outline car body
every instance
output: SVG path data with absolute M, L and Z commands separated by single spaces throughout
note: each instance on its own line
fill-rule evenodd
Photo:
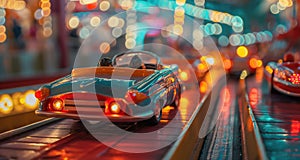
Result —
M 46 116 L 93 120 L 98 119 L 107 118 L 113 122 L 133 122 L 147 120 L 152 124 L 157 124 L 160 120 L 163 108 L 169 105 L 178 106 L 180 97 L 181 89 L 179 81 L 177 78 L 178 66 L 174 64 L 170 65 L 165 65 L 161 63 L 160 58 L 153 53 L 144 51 L 132 51 L 119 54 L 113 57 L 112 62 L 112 66 L 103 66 L 80 68 L 73 69 L 71 74 L 66 76 L 51 83 L 43 85 L 40 89 L 36 91 L 36 96 L 40 101 L 40 106 L 35 114 Z M 142 61 L 145 68 L 137 66 L 131 68 L 130 63 L 133 61 L 133 57 L 138 57 Z
M 265 68 L 265 74 L 266 78 L 270 85 L 270 88 L 273 89 L 273 88 L 282 93 L 293 96 L 300 96 L 300 62 L 282 62 L 284 63 L 269 62 L 267 66 Z

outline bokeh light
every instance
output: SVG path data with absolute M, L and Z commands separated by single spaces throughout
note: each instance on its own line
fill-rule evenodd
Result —
M 128 38 L 125 42 L 125 45 L 127 49 L 131 49 L 135 47 L 136 45 L 136 40 L 132 38 Z
M 230 59 L 226 59 L 223 61 L 225 70 L 230 70 L 232 66 L 232 61 Z
M 80 38 L 85 39 L 89 36 L 90 32 L 90 31 L 87 27 L 83 27 L 80 31 L 79 34 Z
M 90 21 L 90 25 L 94 27 L 96 27 L 100 24 L 101 20 L 99 17 L 95 16 L 91 18 Z
M 183 81 L 187 81 L 189 77 L 188 78 L 188 73 L 184 71 L 182 71 L 181 73 L 180 71 L 179 78 Z
M 1 96 L 0 99 L 0 113 L 5 114 L 9 114 L 13 109 L 13 101 L 11 97 L 9 96 L 11 95 L 5 94 Z
M 108 10 L 109 10 L 110 6 L 110 2 L 108 1 L 102 1 L 101 3 L 100 1 L 99 8 L 100 10 L 104 12 Z
M 110 50 L 110 44 L 106 42 L 104 42 L 100 44 L 99 49 L 101 53 L 105 54 L 109 52 Z
M 24 105 L 28 108 L 30 109 L 34 109 L 37 108 L 39 100 L 38 102 L 38 100 L 35 96 L 35 91 L 33 90 L 29 90 L 24 93 L 25 101 Z
M 113 28 L 114 27 L 118 26 L 119 20 L 120 19 L 114 16 L 113 16 L 109 18 L 108 23 L 109 27 Z
M 71 29 L 77 28 L 79 24 L 79 22 L 80 22 L 78 17 L 76 16 L 74 16 L 70 18 L 68 24 Z
M 225 36 L 223 35 L 218 38 L 218 43 L 219 45 L 225 47 L 226 45 L 227 47 L 229 43 L 229 39 Z
M 247 57 L 248 53 L 248 49 L 244 46 L 239 46 L 236 51 L 237 55 L 242 58 Z
M 7 37 L 8 36 L 4 33 L 0 33 L 0 43 L 2 43 L 6 41 Z
M 122 34 L 122 29 L 118 27 L 114 28 L 112 31 L 112 35 L 116 38 L 120 37 Z

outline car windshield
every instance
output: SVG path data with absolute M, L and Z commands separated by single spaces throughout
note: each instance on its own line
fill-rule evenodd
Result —
M 136 63 L 142 63 L 146 65 L 150 65 L 157 66 L 159 60 L 158 59 L 156 56 L 146 53 L 140 52 L 135 52 L 131 53 L 126 53 L 116 57 L 116 59 L 114 61 L 114 66 L 121 67 L 130 67 L 131 63 L 135 62 Z

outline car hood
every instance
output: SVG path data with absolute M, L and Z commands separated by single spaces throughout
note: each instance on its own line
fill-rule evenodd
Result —
M 124 97 L 129 87 L 130 87 L 135 84 L 135 80 L 110 79 L 105 78 L 93 77 L 88 78 L 86 77 L 77 77 L 75 78 L 70 75 L 53 82 L 47 85 L 50 90 L 50 96 L 54 96 L 66 93 L 75 92 L 79 92 L 83 93 L 86 92 L 99 94 L 105 96 L 113 97 L 117 98 Z

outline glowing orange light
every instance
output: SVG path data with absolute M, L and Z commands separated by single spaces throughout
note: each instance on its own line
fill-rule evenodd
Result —
M 3 43 L 7 38 L 6 34 L 5 33 L 1 33 L 0 36 L 0 43 Z
M 257 59 L 256 58 L 252 58 L 249 60 L 249 64 L 252 69 L 258 68 L 257 67 Z
M 205 66 L 203 63 L 199 63 L 201 64 L 198 64 L 197 68 L 199 69 L 197 70 L 203 71 L 207 70 L 206 64 Z
M 43 16 L 47 17 L 48 16 L 51 14 L 51 9 L 49 8 L 43 8 L 42 11 Z
M 201 93 L 205 93 L 207 91 L 208 87 L 208 86 L 207 82 L 203 81 L 201 81 L 200 84 L 200 88 L 199 88 Z
M 239 46 L 236 51 L 237 55 L 242 58 L 247 57 L 248 53 L 248 49 L 244 46 Z
M 300 84 L 300 74 L 295 74 L 294 72 L 294 74 L 290 76 L 291 77 L 287 79 L 294 84 Z
M 120 113 L 121 109 L 120 111 L 120 105 L 116 102 L 112 102 L 110 105 L 110 110 L 113 114 L 117 114 Z
M 63 104 L 62 100 L 58 99 L 57 99 L 53 101 L 53 110 L 57 111 L 61 111 L 63 108 Z
M 0 27 L 0 33 L 2 33 L 6 32 L 6 27 L 2 25 Z
M 231 60 L 227 59 L 225 59 L 224 62 L 224 67 L 226 70 L 230 70 L 232 66 L 232 64 Z
M 105 54 L 109 52 L 110 50 L 110 44 L 106 42 L 104 42 L 100 44 L 99 49 L 101 53 Z

